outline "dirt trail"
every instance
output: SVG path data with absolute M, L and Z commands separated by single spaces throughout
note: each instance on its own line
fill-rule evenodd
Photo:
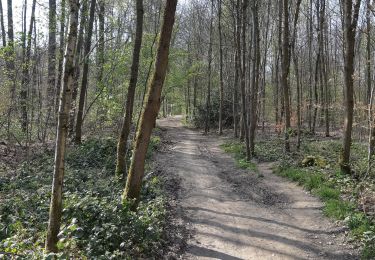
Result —
M 322 215 L 322 204 L 298 186 L 272 174 L 271 165 L 266 163 L 258 165 L 259 171 L 263 176 L 236 168 L 234 161 L 230 156 L 222 152 L 219 146 L 224 140 L 216 136 L 204 136 L 200 132 L 185 128 L 181 125 L 179 116 L 162 120 L 157 123 L 165 130 L 165 139 L 170 141 L 168 148 L 158 154 L 156 159 L 158 164 L 166 174 L 173 175 L 181 180 L 178 203 L 179 210 L 184 216 L 184 223 L 192 233 L 187 242 L 186 252 L 181 258 L 186 259 L 226 259 L 230 260 L 247 259 L 358 259 L 355 251 L 346 244 L 343 228 L 336 226 Z

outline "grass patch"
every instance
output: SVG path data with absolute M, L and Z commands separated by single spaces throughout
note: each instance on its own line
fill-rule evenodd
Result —
M 339 199 L 330 199 L 325 202 L 325 206 L 323 210 L 326 216 L 336 219 L 341 220 L 345 219 L 345 217 L 349 215 L 353 209 L 353 208 L 350 203 L 343 201 Z
M 333 200 L 339 200 L 340 196 L 340 191 L 336 189 L 329 187 L 325 185 L 321 185 L 318 189 L 315 190 L 315 194 L 322 200 L 324 201 Z
M 253 162 L 246 160 L 246 156 L 244 144 L 240 142 L 234 141 L 230 141 L 220 145 L 221 149 L 222 149 L 227 153 L 229 153 L 233 155 L 235 159 L 237 167 L 241 168 L 242 169 L 247 169 L 256 172 L 258 172 L 257 165 Z

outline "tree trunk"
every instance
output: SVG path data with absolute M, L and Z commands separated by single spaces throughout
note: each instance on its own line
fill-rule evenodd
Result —
M 222 12 L 222 0 L 218 0 L 218 19 L 219 46 L 220 66 L 220 70 L 219 74 L 220 80 L 220 90 L 219 119 L 219 130 L 218 128 L 219 135 L 221 135 L 223 131 L 223 108 L 224 90 L 223 71 L 223 57 L 222 38 L 221 20 Z
M 373 113 L 373 97 L 375 89 L 371 82 L 371 31 L 370 4 L 370 0 L 367 0 L 366 21 L 367 30 L 366 54 L 367 61 L 366 62 L 366 71 L 367 91 L 368 113 L 369 134 L 368 147 L 368 152 L 367 175 L 369 175 L 371 171 L 374 156 L 375 152 L 375 125 Z
M 48 80 L 47 97 L 48 101 L 47 105 L 46 126 L 45 124 L 46 130 L 46 134 L 51 123 L 51 118 L 55 118 L 54 117 L 55 108 L 54 95 L 56 80 L 56 23 L 56 0 L 49 0 L 49 15 L 48 38 Z M 44 138 L 48 137 L 45 133 Z
M 214 4 L 213 0 L 211 0 L 211 13 L 210 24 L 209 35 L 210 33 L 209 40 L 208 61 L 208 76 L 207 74 L 208 80 L 207 92 L 206 103 L 206 109 L 205 128 L 205 134 L 207 134 L 210 130 L 211 110 L 211 84 L 212 78 L 211 80 L 212 60 L 212 51 L 213 31 L 213 15 Z
M 290 152 L 289 136 L 290 126 L 291 128 L 290 119 L 290 109 L 289 92 L 288 77 L 289 75 L 290 59 L 289 53 L 290 51 L 289 47 L 290 43 L 289 30 L 289 9 L 288 0 L 283 0 L 283 32 L 282 55 L 282 76 L 281 81 L 283 92 L 284 101 L 285 117 L 285 144 L 284 142 L 286 152 Z
M 66 143 L 69 118 L 69 112 L 71 104 L 71 96 L 73 83 L 74 63 L 74 58 L 76 45 L 78 20 L 79 4 L 79 0 L 69 0 L 70 10 L 70 20 L 68 37 L 67 42 L 67 46 L 65 52 L 65 57 L 63 79 L 63 84 L 59 109 L 57 131 L 55 150 L 55 157 L 53 179 L 48 228 L 46 243 L 46 252 L 56 252 L 57 250 L 58 235 L 61 223 L 62 203 L 62 193 L 64 173 L 64 163 Z
M 300 76 L 299 71 L 298 56 L 295 49 L 295 44 L 297 36 L 297 27 L 300 9 L 300 5 L 302 1 L 303 0 L 298 0 L 296 4 L 296 8 L 294 16 L 293 29 L 292 44 L 291 48 L 292 50 L 293 60 L 295 72 L 296 79 L 297 95 L 297 148 L 299 151 L 301 140 L 301 106 L 300 97 L 301 89 Z
M 28 114 L 27 110 L 28 110 L 27 104 L 29 80 L 29 71 L 30 67 L 31 51 L 32 37 L 35 19 L 35 10 L 36 0 L 33 0 L 30 21 L 29 29 L 27 35 L 27 43 L 25 53 L 24 51 L 24 56 L 22 72 L 22 79 L 20 96 L 21 100 L 22 125 L 22 129 L 24 133 L 26 133 L 28 128 Z
M 2 1 L 0 0 L 0 25 L 2 40 L 3 47 L 6 47 L 6 33 L 4 23 L 4 17 L 3 12 Z
M 353 8 L 353 0 L 345 0 L 343 4 L 344 22 L 344 81 L 345 103 L 345 112 L 344 129 L 343 144 L 339 162 L 342 173 L 349 174 L 351 173 L 350 160 L 350 153 L 352 137 L 353 112 L 354 108 L 353 83 L 354 65 L 354 57 L 355 37 L 359 12 L 361 1 L 357 0 Z
M 10 84 L 11 84 L 11 88 L 10 92 L 11 96 L 11 100 L 9 108 L 7 112 L 7 128 L 8 140 L 10 139 L 11 133 L 10 135 L 10 130 L 12 122 L 12 110 L 14 109 L 14 105 L 16 92 L 15 66 L 15 61 L 14 38 L 13 19 L 12 4 L 12 0 L 7 0 L 7 18 L 8 22 L 7 26 L 8 32 L 8 47 L 5 54 L 6 56 L 6 60 L 7 72 Z
M 126 170 L 126 160 L 127 142 L 130 131 L 130 127 L 132 122 L 135 92 L 137 84 L 138 76 L 139 65 L 140 53 L 142 43 L 143 21 L 143 0 L 136 0 L 136 11 L 137 15 L 135 40 L 134 42 L 132 63 L 131 70 L 130 80 L 128 89 L 126 105 L 126 110 L 123 118 L 123 122 L 120 133 L 117 146 L 117 154 L 116 173 L 117 177 L 125 178 Z
M 252 8 L 253 18 L 253 38 L 254 46 L 253 44 L 254 53 L 253 76 L 252 74 L 253 79 L 251 92 L 250 119 L 249 139 L 250 155 L 251 157 L 255 156 L 255 132 L 256 132 L 258 113 L 257 115 L 258 93 L 259 85 L 260 63 L 260 43 L 258 11 L 258 3 L 253 0 Z
M 78 35 L 75 59 L 74 64 L 75 62 L 74 80 L 72 94 L 72 102 L 70 114 L 70 121 L 68 126 L 69 130 L 69 136 L 72 137 L 74 136 L 75 128 L 75 121 L 77 106 L 77 101 L 76 103 L 78 93 L 81 70 L 82 47 L 84 43 L 84 32 L 86 28 L 88 13 L 87 15 L 88 4 L 88 0 L 83 0 L 80 15 L 80 19 Z
M 241 69 L 241 83 L 242 117 L 242 128 L 244 132 L 245 137 L 246 153 L 246 159 L 250 161 L 251 155 L 250 153 L 249 136 L 247 117 L 246 92 L 245 90 L 246 84 L 245 78 L 246 74 L 246 28 L 247 18 L 246 11 L 247 13 L 248 0 L 244 0 L 242 8 L 242 28 L 238 28 L 238 34 L 242 31 L 242 53 L 241 52 L 241 41 L 239 36 L 237 36 L 237 41 L 239 56 L 242 60 L 242 67 L 240 64 L 239 66 Z M 238 26 L 241 26 L 241 21 L 239 18 Z M 241 64 L 241 60 L 239 58 L 238 62 Z M 237 2 L 239 6 L 239 1 L 237 1 Z
M 173 27 L 175 19 L 175 15 L 177 0 L 167 0 L 166 3 L 160 37 L 155 64 L 154 72 L 148 88 L 147 100 L 145 100 L 143 112 L 141 116 L 139 130 L 137 131 L 132 159 L 123 196 L 123 201 L 133 201 L 132 209 L 136 210 L 139 198 L 144 171 L 145 158 L 152 130 L 155 124 L 156 119 L 160 106 L 160 97 L 167 69 L 170 43 Z
M 96 0 L 91 0 L 89 19 L 84 49 L 84 61 L 82 77 L 82 82 L 80 92 L 79 103 L 76 123 L 75 130 L 75 143 L 80 144 L 82 140 L 82 133 L 83 115 L 84 105 L 85 103 L 88 79 L 89 59 L 91 47 L 91 42 L 95 12 Z
M 61 4 L 60 27 L 59 40 L 58 61 L 58 69 L 56 85 L 55 104 L 55 114 L 57 114 L 59 106 L 59 98 L 61 86 L 63 68 L 64 50 L 64 41 L 65 21 L 66 12 L 65 8 L 66 4 L 65 0 L 61 0 Z

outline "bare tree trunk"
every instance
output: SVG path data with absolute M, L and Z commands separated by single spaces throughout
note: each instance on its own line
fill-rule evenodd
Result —
M 155 64 L 154 73 L 148 89 L 147 97 L 141 117 L 139 130 L 137 131 L 132 159 L 123 196 L 123 201 L 133 201 L 132 209 L 136 210 L 139 198 L 144 171 L 145 158 L 152 130 L 155 124 L 156 119 L 160 106 L 160 98 L 162 89 L 164 82 L 167 69 L 170 43 L 173 27 L 177 2 L 177 0 L 167 0 L 166 3 L 157 54 Z
M 142 43 L 143 21 L 143 0 L 137 0 L 136 3 L 136 14 L 137 12 L 136 31 L 134 45 L 130 80 L 128 90 L 126 105 L 126 111 L 123 118 L 123 122 L 117 145 L 117 152 L 116 175 L 119 177 L 125 178 L 126 172 L 126 160 L 127 142 L 130 131 L 130 127 L 132 122 L 133 109 L 134 105 L 134 100 L 138 77 L 139 64 L 140 52 Z
M 70 19 L 69 30 L 65 55 L 63 83 L 59 109 L 57 131 L 55 150 L 55 158 L 53 178 L 51 199 L 49 215 L 49 219 L 46 242 L 46 252 L 55 252 L 58 250 L 56 245 L 58 241 L 58 237 L 57 236 L 59 232 L 61 222 L 62 204 L 62 193 L 64 173 L 64 163 L 66 143 L 69 118 L 69 114 L 71 102 L 74 68 L 74 59 L 77 37 L 79 2 L 78 0 L 69 0 L 70 12 Z
M 75 62 L 74 80 L 72 94 L 72 102 L 70 114 L 70 121 L 68 126 L 69 130 L 69 136 L 72 137 L 74 136 L 75 125 L 75 121 L 77 106 L 77 101 L 76 103 L 78 93 L 80 76 L 81 74 L 81 67 L 82 47 L 84 43 L 84 32 L 86 28 L 88 13 L 87 15 L 88 9 L 88 0 L 83 0 L 82 3 L 80 15 L 80 19 L 76 51 L 75 59 L 74 64 Z
M 235 69 L 234 87 L 233 96 L 233 116 L 234 134 L 234 138 L 237 138 L 238 136 L 238 126 L 239 122 L 238 117 L 238 95 L 239 75 L 239 69 L 237 65 L 238 63 L 239 65 L 238 58 L 238 50 L 235 50 L 234 59 L 235 66 L 234 71 Z
M 299 70 L 298 57 L 295 48 L 295 44 L 297 36 L 297 26 L 299 17 L 300 7 L 302 0 L 298 0 L 296 4 L 296 8 L 294 16 L 293 28 L 293 32 L 291 48 L 293 57 L 293 60 L 296 78 L 297 92 L 297 148 L 299 151 L 301 140 L 301 109 L 300 96 L 301 90 L 300 77 Z
M 290 109 L 289 88 L 288 81 L 290 62 L 290 58 L 289 54 L 290 50 L 289 47 L 290 43 L 289 30 L 289 9 L 288 0 L 283 0 L 283 33 L 282 56 L 282 74 L 281 81 L 283 92 L 284 101 L 285 115 L 285 128 L 284 132 L 285 136 L 285 151 L 288 152 L 290 151 L 289 136 L 290 126 L 291 128 L 290 119 Z
M 10 135 L 10 130 L 12 122 L 12 110 L 14 109 L 14 105 L 16 92 L 15 66 L 14 62 L 15 58 L 14 43 L 14 38 L 13 19 L 12 4 L 12 0 L 7 0 L 7 17 L 8 25 L 7 23 L 8 35 L 8 47 L 6 50 L 6 63 L 8 76 L 11 86 L 10 92 L 11 96 L 11 100 L 9 108 L 7 112 L 7 128 L 8 140 L 10 139 L 11 133 Z
M 222 37 L 221 21 L 222 11 L 222 0 L 218 0 L 218 19 L 219 46 L 220 66 L 220 76 L 219 74 L 220 80 L 220 97 L 219 116 L 219 135 L 221 135 L 223 130 L 223 108 L 224 90 L 223 71 L 223 56 Z
M 29 28 L 27 36 L 27 42 L 26 49 L 24 55 L 23 62 L 22 75 L 22 79 L 20 95 L 21 100 L 20 105 L 21 103 L 22 123 L 22 130 L 26 133 L 28 129 L 28 115 L 27 111 L 28 109 L 27 104 L 29 80 L 29 74 L 31 54 L 31 49 L 33 29 L 35 20 L 35 10 L 36 0 L 33 0 Z
M 54 95 L 56 80 L 56 0 L 49 0 L 49 14 L 48 49 L 48 81 L 47 96 L 48 102 L 47 106 L 46 125 L 46 133 L 43 139 L 47 137 L 47 132 L 50 125 L 51 118 L 55 118 L 54 116 L 55 108 Z
M 354 62 L 354 57 L 355 53 L 354 49 L 355 45 L 355 37 L 356 31 L 361 0 L 357 0 L 353 8 L 353 0 L 344 0 L 343 6 L 344 18 L 344 74 L 345 96 L 345 110 L 344 131 L 342 151 L 340 157 L 339 164 L 340 162 L 341 171 L 346 174 L 351 174 L 350 159 L 350 155 L 352 136 L 353 114 L 354 107 L 353 86 Z
M 241 83 L 242 117 L 242 128 L 244 132 L 245 137 L 246 153 L 246 159 L 249 160 L 251 159 L 249 140 L 249 136 L 247 116 L 246 94 L 245 87 L 246 83 L 245 79 L 246 73 L 246 28 L 247 18 L 246 11 L 247 13 L 248 0 L 244 0 L 242 7 L 242 21 L 240 19 L 240 15 L 238 14 L 239 21 L 237 26 L 241 26 L 241 21 L 242 23 L 242 27 L 237 28 L 238 34 L 242 31 L 242 43 L 241 41 L 239 36 L 237 36 L 237 41 L 239 56 L 242 60 L 242 67 L 241 62 L 240 58 L 238 61 L 240 63 L 239 68 L 241 68 Z M 241 42 L 242 44 L 242 53 L 241 52 Z M 238 0 L 236 4 L 240 5 Z
M 59 42 L 58 63 L 58 69 L 56 85 L 55 104 L 55 114 L 57 114 L 59 106 L 59 98 L 61 86 L 63 68 L 64 50 L 64 41 L 65 21 L 66 12 L 65 10 L 66 2 L 65 0 L 61 0 L 61 6 L 60 25 Z
M 367 57 L 366 66 L 366 71 L 367 91 L 368 113 L 369 135 L 368 146 L 368 150 L 367 175 L 369 175 L 372 167 L 373 159 L 375 152 L 375 124 L 373 114 L 373 97 L 375 89 L 372 84 L 371 73 L 371 31 L 370 4 L 370 0 L 367 0 L 366 13 L 366 19 L 367 33 L 366 40 L 367 38 L 366 45 L 366 59 Z
M 84 51 L 84 61 L 82 77 L 82 82 L 80 92 L 79 104 L 78 108 L 76 124 L 75 129 L 75 140 L 76 145 L 81 143 L 82 135 L 83 113 L 86 96 L 87 87 L 88 81 L 89 55 L 90 57 L 91 42 L 95 12 L 96 0 L 91 0 L 89 19 L 89 21 L 86 36 Z
M 98 14 L 99 26 L 98 44 L 97 57 L 98 61 L 97 62 L 98 70 L 97 83 L 97 87 L 96 91 L 97 91 L 99 96 L 104 87 L 104 84 L 103 79 L 105 60 L 105 1 L 103 0 L 99 0 L 98 2 L 99 10 Z M 103 123 L 105 118 L 106 118 L 107 111 L 105 108 L 104 110 L 102 106 L 98 108 L 98 114 L 97 112 L 99 123 Z
M 2 1 L 0 0 L 0 25 L 2 40 L 3 47 L 6 47 L 6 33 L 4 23 L 3 9 L 2 5 Z
M 257 125 L 258 113 L 257 115 L 258 93 L 259 85 L 260 63 L 260 43 L 258 11 L 258 2 L 253 0 L 252 4 L 253 22 L 253 38 L 254 46 L 253 44 L 254 52 L 253 76 L 253 82 L 251 92 L 250 103 L 251 101 L 250 110 L 250 124 L 249 139 L 250 155 L 251 157 L 255 156 L 255 134 Z
M 207 88 L 206 107 L 205 130 L 205 134 L 207 134 L 210 130 L 211 110 L 211 84 L 212 78 L 211 80 L 212 60 L 212 56 L 213 26 L 213 14 L 214 4 L 213 0 L 211 0 L 211 8 L 210 29 L 209 43 L 208 58 L 208 84 Z

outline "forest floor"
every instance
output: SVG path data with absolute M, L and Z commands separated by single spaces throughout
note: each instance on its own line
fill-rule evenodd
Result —
M 187 128 L 181 122 L 182 117 L 173 117 L 157 121 L 163 133 L 164 146 L 155 156 L 158 171 L 162 171 L 164 176 L 169 176 L 179 180 L 179 184 L 170 188 L 178 195 L 173 209 L 175 217 L 174 222 L 178 222 L 186 227 L 185 253 L 181 257 L 185 259 L 227 259 L 231 260 L 240 259 L 359 259 L 358 250 L 347 242 L 346 228 L 338 223 L 334 223 L 322 214 L 323 203 L 301 187 L 272 173 L 273 163 L 259 163 L 254 171 L 238 168 L 234 159 L 219 147 L 228 139 L 214 134 L 204 135 L 199 131 Z

